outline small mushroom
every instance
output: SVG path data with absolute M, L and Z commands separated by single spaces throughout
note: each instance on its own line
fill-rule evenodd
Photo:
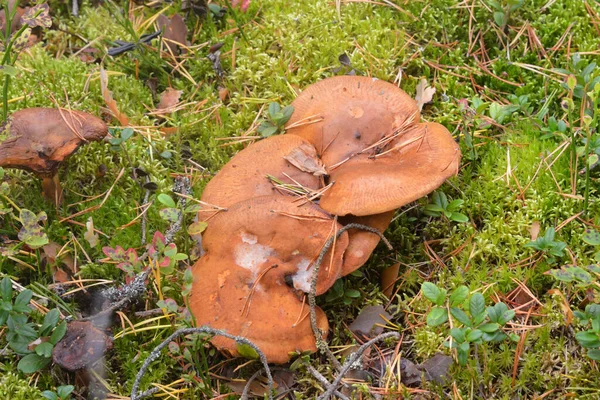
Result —
M 325 172 L 313 146 L 306 140 L 297 136 L 289 135 L 279 135 L 270 137 L 255 143 L 236 154 L 216 175 L 206 186 L 202 194 L 202 201 L 216 206 L 225 207 L 254 197 L 277 194 L 277 191 L 266 175 L 270 175 L 286 183 L 301 185 L 306 188 L 315 190 L 320 188 L 320 178 Z M 312 174 L 306 170 L 314 166 Z M 304 165 L 308 166 L 304 169 L 300 169 Z
M 355 216 L 364 216 L 388 212 L 418 199 L 438 188 L 448 178 L 457 174 L 461 155 L 459 147 L 445 127 L 436 123 L 421 123 L 410 128 L 392 141 L 379 152 L 372 154 L 362 154 L 354 157 L 330 172 L 330 179 L 336 183 L 322 195 L 320 202 L 321 208 L 330 213 L 341 216 L 351 214 Z
M 277 195 L 259 197 L 240 202 L 213 217 L 203 235 L 203 246 L 206 252 L 193 267 L 194 282 L 190 302 L 190 308 L 198 326 L 207 325 L 251 340 L 264 352 L 269 362 L 284 363 L 290 359 L 290 352 L 301 351 L 316 351 L 316 344 L 308 316 L 309 308 L 303 294 L 309 292 L 314 262 L 327 239 L 342 227 L 319 208 L 311 204 L 297 205 L 293 197 Z M 337 239 L 332 256 L 331 251 L 324 258 L 317 280 L 317 294 L 321 294 L 331 287 L 340 275 L 343 254 L 348 244 L 348 238 L 346 232 Z M 215 338 L 211 340 L 216 347 L 233 355 L 239 355 L 235 342 L 225 338 Z M 323 311 L 317 309 L 318 325 L 322 331 L 327 332 L 328 323 Z
M 14 112 L 2 129 L 2 134 L 8 137 L 0 145 L 0 166 L 27 170 L 42 178 L 42 185 L 44 196 L 58 205 L 62 198 L 62 191 L 58 175 L 58 166 L 85 143 L 100 140 L 105 137 L 108 131 L 105 123 L 99 118 L 87 113 L 62 109 L 38 108 L 30 108 Z
M 104 332 L 96 327 L 89 321 L 70 321 L 67 326 L 67 331 L 65 335 L 56 345 L 53 349 L 52 356 L 54 362 L 66 370 L 73 371 L 88 368 L 93 364 L 104 356 L 106 352 L 113 347 L 113 339 Z
M 292 103 L 294 113 L 286 125 L 287 133 L 303 137 L 313 144 L 327 169 L 360 151 L 370 147 L 384 137 L 392 135 L 394 131 L 406 125 L 418 121 L 420 117 L 416 102 L 406 93 L 392 84 L 373 78 L 357 76 L 338 76 L 323 80 L 307 87 Z

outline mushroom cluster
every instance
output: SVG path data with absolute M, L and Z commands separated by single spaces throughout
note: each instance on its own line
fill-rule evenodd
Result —
M 201 199 L 205 205 L 198 218 L 209 223 L 201 241 L 205 252 L 193 267 L 194 279 L 190 307 L 198 326 L 207 325 L 250 340 L 260 347 L 270 362 L 285 363 L 294 352 L 316 351 L 316 344 L 308 316 L 309 308 L 305 300 L 311 284 L 313 265 L 326 241 L 347 224 L 358 223 L 384 231 L 390 223 L 395 210 L 429 193 L 459 171 L 460 151 L 448 130 L 436 123 L 419 123 L 420 115 L 416 102 L 400 89 L 389 83 L 367 77 L 341 76 L 326 79 L 306 88 L 293 103 L 294 114 L 286 126 L 286 134 L 271 137 L 255 143 L 236 154 L 206 186 Z M 365 263 L 380 240 L 379 236 L 370 232 L 351 229 L 341 235 L 325 257 L 317 278 L 317 295 L 326 292 L 337 279 L 354 271 Z M 233 355 L 240 355 L 234 340 L 215 337 L 212 341 L 216 347 Z M 317 325 L 322 332 L 328 332 L 328 322 L 322 310 L 317 309 Z M 302 190 L 282 190 L 288 186 Z M 299 197 L 298 192 L 311 194 Z

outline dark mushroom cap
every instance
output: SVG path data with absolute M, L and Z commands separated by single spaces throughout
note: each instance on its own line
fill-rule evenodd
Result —
M 0 166 L 5 167 L 24 169 L 32 172 L 39 176 L 53 176 L 60 163 L 70 156 L 83 144 L 87 142 L 100 140 L 105 137 L 108 132 L 106 124 L 99 118 L 87 113 L 62 109 L 40 108 L 30 108 L 13 113 L 4 128 L 5 132 L 9 136 L 0 145 Z
M 357 76 L 339 76 L 326 79 L 309 86 L 292 102 L 294 113 L 286 125 L 287 133 L 300 136 L 311 142 L 315 147 L 324 164 L 328 168 L 365 149 L 407 124 L 418 122 L 420 116 L 416 102 L 402 90 L 390 83 L 373 78 Z
M 316 206 L 309 204 L 298 206 L 293 197 L 276 195 L 260 197 L 240 202 L 210 219 L 208 227 L 203 235 L 203 246 L 206 252 L 193 267 L 194 280 L 190 302 L 190 308 L 198 326 L 206 325 L 248 338 L 261 348 L 270 362 L 283 363 L 288 361 L 290 351 L 316 351 L 315 340 L 308 317 L 309 309 L 302 292 L 309 292 L 312 273 L 312 265 L 326 240 L 342 227 Z M 323 293 L 332 286 L 340 274 L 343 254 L 348 244 L 348 239 L 345 233 L 337 239 L 332 258 L 331 251 L 324 258 L 317 283 L 317 294 Z M 238 356 L 238 351 L 234 341 L 215 337 L 212 341 L 217 348 Z M 322 311 L 318 310 L 318 326 L 326 332 L 328 328 L 327 320 Z

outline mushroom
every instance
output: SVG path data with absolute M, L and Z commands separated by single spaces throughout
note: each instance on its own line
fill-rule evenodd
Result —
M 291 351 L 316 351 L 316 345 L 308 316 L 309 308 L 303 298 L 303 293 L 310 292 L 312 265 L 324 244 L 342 226 L 319 208 L 311 204 L 298 205 L 291 196 L 272 195 L 252 198 L 235 204 L 211 218 L 203 237 L 203 244 L 206 254 L 197 261 L 193 268 L 194 281 L 190 302 L 190 309 L 198 326 L 207 325 L 251 340 L 264 352 L 269 362 L 284 363 L 289 360 Z M 343 254 L 348 244 L 348 238 L 345 232 L 337 240 L 333 252 L 326 255 L 317 280 L 317 294 L 321 294 L 331 287 L 340 274 Z M 216 347 L 233 355 L 240 355 L 235 342 L 224 338 L 215 338 L 211 341 Z M 317 324 L 324 333 L 329 329 L 327 319 L 322 310 L 317 309 Z
M 392 84 L 373 78 L 357 76 L 338 76 L 326 79 L 307 87 L 292 103 L 294 113 L 286 125 L 287 133 L 303 137 L 313 144 L 327 169 L 351 156 L 368 148 L 383 138 L 392 135 L 396 130 L 419 120 L 419 110 L 415 101 L 406 93 Z
M 330 179 L 336 183 L 322 195 L 320 202 L 321 208 L 330 213 L 341 216 L 351 214 L 355 216 L 366 216 L 391 211 L 418 199 L 438 188 L 448 178 L 457 174 L 461 155 L 459 147 L 445 127 L 436 123 L 422 123 L 410 127 L 383 147 L 380 151 L 360 154 L 348 160 L 330 172 Z
M 202 201 L 220 207 L 227 207 L 240 201 L 260 196 L 277 194 L 276 189 L 266 175 L 270 175 L 279 180 L 291 184 L 298 184 L 308 189 L 316 190 L 321 187 L 321 176 L 325 174 L 325 170 L 317 156 L 315 148 L 306 140 L 294 135 L 281 135 L 270 137 L 255 143 L 236 154 L 216 175 L 206 186 L 202 194 Z
M 63 109 L 37 108 L 31 108 L 14 112 L 2 129 L 2 134 L 8 136 L 0 145 L 0 167 L 16 168 L 30 171 L 42 179 L 42 185 L 44 196 L 58 205 L 62 198 L 62 191 L 58 175 L 58 168 L 62 162 L 77 150 L 84 143 L 101 140 L 108 132 L 106 124 L 99 118 L 83 112 Z

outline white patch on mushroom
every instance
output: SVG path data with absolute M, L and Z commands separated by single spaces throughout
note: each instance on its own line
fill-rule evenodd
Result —
M 261 272 L 261 267 L 275 252 L 273 248 L 259 244 L 256 236 L 245 232 L 241 232 L 242 243 L 237 245 L 234 252 L 235 261 L 237 265 L 250 271 L 251 271 L 253 281 L 255 281 Z M 254 289 L 259 290 L 261 289 L 260 284 Z
M 303 258 L 297 264 L 298 269 L 296 273 L 292 276 L 292 280 L 295 288 L 302 291 L 306 293 L 310 292 L 311 281 L 313 269 L 308 267 L 311 265 L 311 260 Z

